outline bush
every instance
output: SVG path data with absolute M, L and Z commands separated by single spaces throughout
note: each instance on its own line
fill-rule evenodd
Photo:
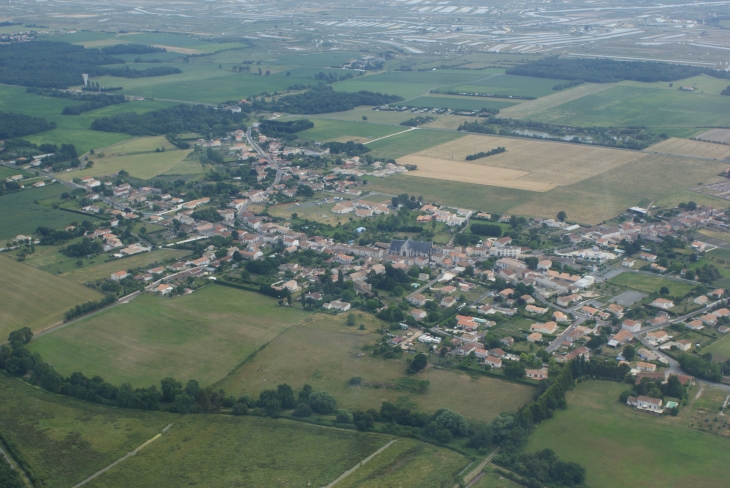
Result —
M 240 416 L 246 415 L 248 412 L 248 407 L 246 404 L 242 403 L 238 402 L 240 403 L 235 403 L 235 404 L 232 411 L 233 415 Z
M 307 417 L 311 417 L 313 414 L 313 410 L 309 405 L 305 403 L 300 403 L 296 408 L 292 414 L 295 417 L 302 418 Z
M 314 392 L 309 395 L 309 405 L 314 412 L 321 414 L 329 414 L 334 412 L 337 405 L 337 401 L 333 396 L 326 392 Z
M 353 422 L 353 416 L 348 410 L 344 409 L 340 409 L 337 411 L 336 418 L 336 423 L 345 424 L 349 424 Z

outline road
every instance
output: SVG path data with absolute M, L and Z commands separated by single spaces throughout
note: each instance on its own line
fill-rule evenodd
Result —
M 274 186 L 279 184 L 283 173 L 278 164 L 270 154 L 265 151 L 253 140 L 252 133 L 252 128 L 250 125 L 247 129 L 246 134 L 247 141 L 256 151 L 259 155 L 267 160 L 276 170 L 276 174 L 274 182 L 266 189 L 267 193 L 271 192 Z M 252 203 L 249 199 L 238 211 L 238 218 L 242 221 L 242 217 L 248 207 Z
M 560 347 L 560 346 L 574 329 L 586 321 L 587 317 L 581 314 L 575 313 L 575 310 L 581 306 L 583 302 L 579 303 L 573 307 L 569 309 L 559 306 L 549 301 L 544 297 L 538 294 L 534 294 L 540 302 L 548 306 L 556 309 L 568 315 L 574 315 L 576 319 L 567 329 L 546 348 L 547 352 L 552 353 Z
M 490 454 L 487 458 L 477 465 L 475 469 L 463 477 L 463 484 L 467 485 L 477 476 L 482 472 L 487 464 L 491 461 L 494 456 L 499 450 L 498 448 Z M 457 484 L 452 488 L 458 488 L 462 484 Z
M 389 447 L 398 440 L 392 440 L 387 443 L 379 449 L 361 461 L 354 467 L 346 471 L 331 483 L 327 484 L 324 488 L 332 488 L 339 482 L 354 472 L 380 453 Z

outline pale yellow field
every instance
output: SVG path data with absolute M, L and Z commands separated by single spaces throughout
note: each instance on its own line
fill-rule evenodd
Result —
M 642 153 L 581 145 L 524 139 L 473 135 L 468 136 L 398 159 L 400 164 L 417 164 L 418 170 L 406 173 L 407 176 L 421 177 L 543 192 L 548 191 L 558 186 L 567 186 L 622 166 L 643 157 Z M 500 146 L 505 147 L 507 152 L 474 161 L 465 161 L 467 155 L 490 150 Z
M 730 157 L 730 146 L 726 145 L 691 140 L 678 138 L 670 138 L 646 149 L 645 152 L 655 152 L 675 154 L 704 158 L 723 159 Z
M 696 136 L 699 139 L 713 141 L 723 143 L 730 143 L 730 129 L 713 129 Z
M 583 97 L 595 93 L 614 87 L 614 84 L 604 83 L 606 84 L 589 84 L 579 85 L 578 87 L 561 91 L 554 94 L 550 95 L 509 107 L 500 111 L 500 117 L 517 119 L 529 117 L 546 110 Z

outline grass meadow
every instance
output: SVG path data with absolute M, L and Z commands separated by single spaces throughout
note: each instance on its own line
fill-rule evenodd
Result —
M 50 198 L 56 198 L 68 189 L 58 183 L 39 188 L 27 189 L 14 193 L 10 193 L 0 196 L 0 242 L 13 239 L 18 235 L 30 235 L 40 226 L 47 226 L 53 228 L 59 228 L 84 219 L 81 215 L 43 206 L 34 202 Z M 90 221 L 94 219 L 89 217 Z
M 372 155 L 376 157 L 396 159 L 412 153 L 416 152 L 463 137 L 463 134 L 452 132 L 425 130 L 419 129 L 377 141 L 368 144 L 368 147 L 373 150 Z
M 467 375 L 432 367 L 415 378 L 428 380 L 430 385 L 426 393 L 413 393 L 397 387 L 399 380 L 406 376 L 406 357 L 388 360 L 372 356 L 363 346 L 373 343 L 381 337 L 372 332 L 383 325 L 376 319 L 364 314 L 358 314 L 357 323 L 363 323 L 367 330 L 363 331 L 345 325 L 345 315 L 334 318 L 328 315 L 318 314 L 289 329 L 271 342 L 235 372 L 217 384 L 235 395 L 246 393 L 257 395 L 262 390 L 272 388 L 281 383 L 293 385 L 310 384 L 314 389 L 327 391 L 333 395 L 344 408 L 355 409 L 379 408 L 383 401 L 410 404 L 423 411 L 433 412 L 442 407 L 449 408 L 473 420 L 488 421 L 503 412 L 513 411 L 531 399 L 533 392 L 531 387 L 486 377 L 471 378 Z M 387 386 L 377 388 L 370 386 L 352 386 L 347 383 L 355 375 L 364 381 Z
M 90 376 L 97 374 L 115 384 L 127 381 L 139 387 L 157 384 L 166 376 L 173 376 L 181 380 L 196 379 L 203 385 L 208 385 L 222 378 L 232 369 L 260 347 L 306 316 L 304 311 L 276 306 L 276 300 L 257 294 L 216 285 L 211 285 L 192 294 L 172 299 L 145 294 L 127 304 L 119 305 L 33 341 L 29 346 L 64 374 L 81 371 Z
M 628 385 L 618 383 L 588 381 L 581 384 L 567 395 L 568 410 L 557 410 L 553 419 L 543 422 L 530 437 L 526 448 L 528 452 L 551 447 L 563 460 L 577 462 L 587 468 L 587 484 L 596 488 L 621 486 L 628 481 L 649 488 L 696 486 L 711 488 L 727 486 L 727 453 L 730 446 L 730 439 L 698 432 L 688 427 L 688 408 L 683 409 L 678 417 L 660 416 L 639 412 L 619 402 L 617 397 Z
M 36 331 L 61 321 L 65 312 L 76 305 L 91 300 L 101 299 L 101 294 L 75 283 L 70 282 L 5 256 L 0 256 L 0 341 L 5 342 L 7 335 L 12 331 L 26 326 Z
M 506 75 L 493 76 L 481 81 L 450 86 L 448 87 L 448 91 L 490 93 L 503 95 L 536 97 L 540 97 L 556 93 L 558 93 L 551 88 L 555 85 L 565 83 L 565 80 L 548 79 L 504 74 Z
M 357 140 L 362 142 L 366 142 L 370 139 L 375 139 L 407 130 L 407 127 L 397 126 L 381 125 L 363 121 L 357 122 L 313 118 L 309 120 L 315 123 L 315 127 L 298 133 L 297 136 L 302 139 L 323 142 L 335 140 Z
M 101 177 L 114 175 L 124 169 L 133 177 L 146 180 L 164 173 L 175 172 L 175 168 L 179 166 L 193 150 L 172 149 L 161 152 L 150 151 L 116 156 L 106 156 L 102 158 L 91 156 L 94 163 L 93 167 L 63 174 L 58 177 L 68 181 L 74 178 L 81 178 L 87 176 Z M 202 165 L 198 164 L 199 173 L 203 173 Z
M 625 272 L 610 280 L 611 283 L 617 285 L 648 293 L 658 293 L 662 287 L 667 287 L 670 291 L 669 295 L 673 297 L 679 297 L 683 296 L 693 289 L 693 284 L 664 278 L 657 276 L 629 272 Z
M 424 108 L 446 108 L 454 110 L 480 110 L 483 108 L 498 109 L 500 110 L 516 104 L 514 102 L 498 99 L 479 97 L 466 97 L 443 95 L 427 95 L 413 99 L 408 102 L 409 106 Z

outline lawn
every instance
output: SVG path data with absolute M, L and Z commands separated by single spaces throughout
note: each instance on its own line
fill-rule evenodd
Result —
M 28 264 L 37 265 L 46 271 L 58 273 L 62 267 L 66 271 L 60 276 L 81 284 L 108 277 L 116 271 L 140 268 L 146 270 L 171 259 L 176 259 L 188 255 L 189 251 L 171 249 L 166 248 L 118 259 L 103 261 L 104 257 L 96 257 L 91 261 L 85 260 L 83 266 L 79 267 L 68 259 L 63 263 L 54 260 L 57 255 L 52 255 L 44 260 Z M 60 259 L 66 256 L 60 255 Z
M 625 272 L 609 280 L 613 284 L 623 286 L 647 293 L 658 293 L 662 287 L 667 287 L 670 291 L 669 295 L 673 297 L 681 297 L 691 291 L 694 286 L 689 283 L 677 281 L 655 276 L 630 272 Z
M 587 468 L 587 484 L 596 488 L 623 486 L 628 479 L 634 484 L 649 488 L 696 486 L 710 488 L 727 486 L 727 453 L 730 448 L 730 439 L 701 433 L 688 428 L 687 408 L 678 417 L 658 416 L 639 412 L 618 402 L 619 393 L 628 387 L 624 384 L 588 380 L 567 395 L 568 410 L 556 410 L 555 417 L 540 424 L 530 438 L 526 450 L 530 452 L 551 447 L 563 460 L 577 462 Z
M 465 97 L 442 95 L 443 96 L 427 95 L 416 98 L 407 102 L 409 106 L 424 108 L 446 108 L 454 110 L 481 110 L 482 108 L 499 109 L 503 109 L 515 105 L 515 102 L 499 99 L 480 97 Z
M 5 256 L 0 256 L 0 326 L 0 342 L 4 342 L 9 332 L 26 326 L 36 331 L 61 321 L 65 312 L 76 305 L 92 300 L 97 300 L 101 298 L 100 294 L 90 289 L 55 276 Z
M 68 181 L 74 178 L 82 178 L 86 176 L 98 177 L 116 175 L 120 170 L 125 170 L 133 177 L 145 180 L 171 171 L 186 159 L 192 150 L 171 149 L 160 152 L 153 151 L 133 153 L 118 153 L 121 155 L 106 155 L 102 158 L 90 156 L 94 162 L 93 167 L 62 174 L 58 178 Z M 199 173 L 203 173 L 201 165 Z M 109 152 L 115 149 L 109 147 Z
M 90 377 L 96 374 L 115 384 L 128 381 L 135 386 L 150 386 L 171 375 L 181 380 L 195 379 L 205 386 L 221 378 L 260 347 L 306 316 L 303 311 L 276 306 L 276 300 L 257 294 L 216 285 L 212 285 L 190 295 L 171 299 L 146 294 L 134 299 L 131 303 L 117 306 L 33 341 L 30 346 L 65 375 L 81 370 Z
M 560 80 L 544 78 L 538 78 L 514 75 L 501 75 L 491 77 L 479 82 L 465 83 L 444 88 L 444 90 L 470 93 L 474 92 L 516 96 L 536 97 L 540 97 L 556 93 L 558 93 L 551 88 L 557 84 L 563 84 L 566 80 Z
M 299 138 L 321 142 L 336 140 L 342 140 L 353 139 L 361 142 L 382 137 L 407 130 L 407 127 L 387 125 L 380 125 L 367 122 L 354 122 L 313 118 L 309 120 L 315 123 L 315 127 L 308 129 L 297 134 Z
M 10 239 L 14 239 L 17 235 L 30 235 L 40 226 L 45 226 L 53 228 L 62 228 L 73 222 L 77 222 L 83 219 L 82 215 L 46 207 L 34 202 L 50 198 L 57 198 L 64 192 L 68 191 L 68 188 L 60 184 L 55 184 L 39 188 L 27 189 L 14 193 L 10 193 L 0 196 L 0 242 Z M 94 219 L 90 216 L 89 221 Z
M 717 354 L 730 359 L 730 340 L 726 334 L 719 339 L 715 342 L 709 346 L 705 347 L 702 351 L 704 353 L 709 352 L 715 354 Z
M 356 321 L 366 326 L 367 332 L 344 326 L 344 315 L 334 320 L 326 315 L 313 315 L 301 324 L 291 328 L 271 342 L 252 359 L 235 372 L 217 384 L 236 395 L 246 393 L 257 395 L 261 390 L 272 388 L 281 383 L 296 385 L 308 383 L 316 390 L 329 391 L 344 408 L 355 409 L 379 408 L 381 401 L 406 402 L 428 413 L 443 407 L 451 409 L 471 419 L 487 422 L 502 412 L 514 411 L 529 400 L 533 393 L 532 388 L 487 377 L 472 378 L 468 375 L 432 367 L 415 377 L 431 382 L 426 393 L 414 393 L 396 386 L 405 375 L 407 355 L 400 359 L 387 360 L 372 356 L 363 346 L 373 343 L 381 337 L 373 332 L 384 324 L 363 313 Z M 352 386 L 347 383 L 355 375 L 364 381 L 387 386 L 379 388 L 371 386 Z M 279 359 L 286 356 L 285 362 Z
M 376 157 L 389 158 L 396 159 L 407 155 L 416 152 L 463 137 L 463 134 L 452 132 L 420 129 L 367 144 L 373 151 L 372 155 Z

